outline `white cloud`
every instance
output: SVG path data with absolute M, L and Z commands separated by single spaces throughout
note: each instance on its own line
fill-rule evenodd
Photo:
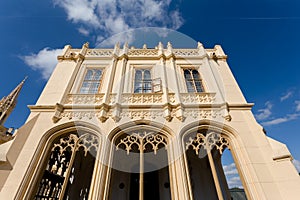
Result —
M 230 165 L 224 165 L 223 168 L 224 172 L 226 176 L 229 175 L 234 175 L 238 174 L 238 172 L 235 166 L 235 163 L 231 163 Z
M 267 126 L 275 125 L 290 121 L 297 119 L 300 115 L 300 114 L 296 114 L 298 113 L 294 114 L 290 114 L 284 117 L 278 118 L 268 121 L 262 123 L 262 125 Z
M 171 0 L 102 0 L 53 0 L 54 4 L 64 9 L 67 14 L 69 20 L 75 23 L 86 27 L 85 29 L 100 31 L 102 35 L 97 38 L 98 42 L 114 34 L 126 31 L 131 29 L 143 27 L 163 27 L 173 29 L 177 29 L 181 27 L 183 23 L 183 20 L 179 11 L 170 8 Z M 81 33 L 85 33 L 82 28 L 78 29 Z
M 236 176 L 229 178 L 227 181 L 228 187 L 231 188 L 237 187 L 238 188 L 243 188 L 241 181 L 239 177 L 240 176 Z
M 51 49 L 47 47 L 38 52 L 37 54 L 33 54 L 26 56 L 22 56 L 20 57 L 28 66 L 34 70 L 37 70 L 41 72 L 42 74 L 42 78 L 44 79 L 48 79 L 57 63 L 57 56 L 61 54 L 62 50 L 63 49 Z
M 298 172 L 300 173 L 300 161 L 294 159 L 293 161 L 292 161 Z
M 271 110 L 273 106 L 268 100 L 265 104 L 266 108 L 262 109 L 260 109 L 258 110 L 258 114 L 255 115 L 258 120 L 262 120 L 266 119 L 272 114 Z
M 79 33 L 80 33 L 85 36 L 88 36 L 90 32 L 86 29 L 82 27 L 81 27 L 79 28 L 78 29 Z
M 297 112 L 300 111 L 300 101 L 295 101 L 296 106 L 296 110 Z
M 229 188 L 237 187 L 239 188 L 243 188 L 240 178 L 238 174 L 238 172 L 236 168 L 235 163 L 232 163 L 228 165 L 224 165 L 223 167 L 224 173 L 226 177 L 227 183 Z
M 281 96 L 280 99 L 281 102 L 288 99 L 293 96 L 293 92 L 292 91 L 288 91 L 285 95 Z

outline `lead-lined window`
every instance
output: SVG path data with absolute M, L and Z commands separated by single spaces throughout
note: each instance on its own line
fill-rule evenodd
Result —
M 85 77 L 81 86 L 80 91 L 81 94 L 93 94 L 98 93 L 99 87 L 100 87 L 100 83 L 102 75 L 102 69 L 88 69 L 86 73 Z
M 188 93 L 199 92 L 204 92 L 204 90 L 201 77 L 200 76 L 198 71 L 194 69 L 184 69 L 184 76 L 187 88 Z

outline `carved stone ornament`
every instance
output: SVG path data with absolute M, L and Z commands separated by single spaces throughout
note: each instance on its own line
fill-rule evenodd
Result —
M 182 57 L 200 56 L 203 54 L 200 54 L 198 49 L 172 49 L 168 46 L 167 49 L 165 49 L 159 45 L 157 49 L 146 49 L 148 48 L 137 49 L 133 48 L 126 50 L 126 48 L 122 50 L 121 52 L 119 48 L 111 49 L 88 49 L 85 56 L 90 57 L 110 57 L 114 54 L 117 56 L 121 56 L 124 54 L 131 57 L 157 57 L 161 55 L 161 54 L 165 55 L 165 54 L 169 55 L 172 52 L 175 56 Z
M 100 116 L 100 112 L 92 111 L 64 111 L 64 114 L 63 112 L 62 117 L 66 117 L 70 119 L 75 118 L 81 119 L 87 117 L 85 118 L 92 119 L 94 117 L 95 117 L 99 118 Z
M 199 56 L 199 52 L 198 49 L 173 49 L 173 54 L 176 56 L 182 57 L 191 56 Z
M 70 94 L 67 96 L 66 103 L 66 104 L 81 105 L 79 104 L 92 105 L 100 105 L 103 101 L 104 94 Z
M 65 137 L 61 138 L 59 143 L 54 144 L 54 146 L 52 149 L 52 151 L 58 150 L 60 153 L 61 154 L 63 154 L 69 148 L 70 148 L 72 152 L 77 151 L 81 148 L 84 150 L 86 156 L 88 152 L 89 151 L 93 148 L 96 152 L 98 148 L 98 137 L 95 136 L 91 134 L 85 134 L 79 137 L 77 135 L 71 134 L 67 137 Z
M 180 95 L 182 103 L 190 104 L 209 103 L 213 103 L 215 100 L 215 93 L 181 93 Z
M 184 117 L 191 117 L 195 119 L 210 119 L 214 118 L 221 117 L 223 116 L 222 112 L 218 110 L 204 110 L 198 109 L 200 110 L 185 110 L 184 113 Z
M 158 56 L 158 50 L 156 49 L 130 49 L 128 53 L 129 56 Z
M 142 131 L 135 131 L 130 133 L 116 144 L 116 150 L 122 149 L 126 150 L 127 154 L 128 154 L 133 150 L 133 146 L 136 146 L 139 151 L 139 152 L 143 152 L 146 150 L 146 146 L 150 147 L 151 150 L 156 154 L 160 146 L 164 146 L 166 149 L 167 144 L 167 140 L 166 137 L 158 133 L 144 130 Z
M 122 103 L 131 104 L 157 104 L 162 103 L 162 94 L 155 94 L 149 93 L 151 94 L 144 93 L 141 93 L 137 94 L 123 94 L 122 97 Z
M 195 137 L 189 137 L 187 142 L 186 143 L 186 149 L 189 149 L 187 148 L 192 147 L 196 154 L 197 155 L 199 154 L 199 150 L 202 148 L 203 148 L 208 151 L 212 150 L 215 146 L 217 150 L 218 150 L 221 155 L 226 148 L 230 148 L 228 140 L 221 135 L 220 133 L 211 132 L 206 135 L 205 135 L 201 133 L 197 133 Z
M 163 110 L 155 110 L 157 111 L 151 110 L 125 110 L 127 111 L 122 111 L 120 115 L 123 119 L 123 117 L 127 117 L 133 119 L 154 119 L 159 117 L 163 117 L 164 115 L 164 114 Z
M 59 121 L 62 117 L 62 113 L 64 108 L 63 109 L 63 105 L 62 105 L 58 103 L 57 103 L 55 107 L 54 116 L 52 117 L 52 121 L 55 123 Z
M 108 57 L 112 56 L 112 54 L 114 50 L 112 49 L 89 49 L 86 54 L 86 56 L 90 56 L 101 57 Z

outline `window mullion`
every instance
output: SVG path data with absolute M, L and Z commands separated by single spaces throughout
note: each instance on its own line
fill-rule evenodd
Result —
M 75 161 L 76 152 L 75 150 L 77 142 L 74 146 L 74 149 L 72 149 L 72 154 L 70 160 L 69 166 L 67 170 L 66 176 L 62 186 L 61 192 L 59 196 L 59 200 L 63 200 L 64 194 L 66 190 L 66 188 L 68 184 L 69 178 L 71 172 L 71 168 L 72 170 L 74 159 Z
M 140 148 L 139 146 L 140 154 L 140 166 L 139 183 L 139 200 L 143 200 L 144 198 L 144 146 L 143 142 L 144 138 L 142 136 L 140 139 Z
M 223 196 L 221 188 L 218 177 L 214 162 L 213 158 L 211 153 L 212 149 L 207 148 L 207 152 L 210 165 L 211 170 L 212 172 L 213 178 L 217 192 L 217 195 L 219 200 L 223 200 L 224 199 Z

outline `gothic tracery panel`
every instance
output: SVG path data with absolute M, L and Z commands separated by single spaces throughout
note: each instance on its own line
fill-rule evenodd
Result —
M 55 200 L 56 199 L 87 199 L 95 160 L 96 153 L 98 149 L 99 142 L 97 137 L 91 134 L 84 134 L 80 136 L 76 134 L 69 134 L 64 136 L 54 142 L 48 162 L 45 171 L 44 171 L 36 193 L 33 199 L 45 199 L 43 200 L 51 199 Z

